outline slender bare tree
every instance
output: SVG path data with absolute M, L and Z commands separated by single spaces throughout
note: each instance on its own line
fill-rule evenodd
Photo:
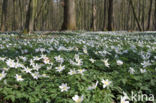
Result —
M 145 25 L 144 21 L 145 23 L 145 16 L 144 18 L 145 14 L 145 0 L 143 0 L 142 7 L 142 27 L 143 31 L 145 30 L 144 23 Z
M 103 26 L 103 30 L 107 29 L 106 28 L 105 25 L 106 27 L 106 14 L 107 4 L 107 0 L 104 0 L 104 15 L 103 20 L 104 18 Z
M 134 6 L 132 0 L 129 0 L 129 2 L 131 6 L 134 17 L 134 18 L 137 23 L 138 28 L 141 32 L 142 30 L 142 29 L 138 19 L 136 14 Z
M 150 4 L 148 14 L 148 22 L 146 30 L 149 30 L 150 28 L 151 18 L 152 6 L 153 0 L 150 0 Z

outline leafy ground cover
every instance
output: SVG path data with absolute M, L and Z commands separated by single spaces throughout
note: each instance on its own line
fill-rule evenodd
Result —
M 120 103 L 129 103 L 130 100 L 126 96 L 130 96 L 132 91 L 135 93 L 154 94 L 155 96 L 156 90 L 155 86 L 156 82 L 156 35 L 153 33 L 121 33 L 84 33 L 74 33 L 58 33 L 46 35 L 42 35 L 35 34 L 29 35 L 19 36 L 19 34 L 0 34 L 0 102 L 3 103 L 75 103 Z M 140 101 L 140 103 L 146 103 L 146 101 Z M 136 103 L 134 101 L 131 103 Z

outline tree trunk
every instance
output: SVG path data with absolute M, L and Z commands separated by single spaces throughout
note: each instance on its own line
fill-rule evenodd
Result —
M 107 26 L 108 31 L 112 31 L 112 27 L 113 17 L 113 0 L 109 0 L 108 14 L 108 28 Z
M 65 5 L 64 6 L 64 21 L 62 26 L 62 30 L 76 30 L 76 19 L 75 4 L 75 0 L 64 0 Z
M 2 12 L 1 23 L 1 30 L 3 33 L 6 29 L 6 24 L 7 14 L 7 10 L 8 0 L 3 0 L 2 8 Z
M 41 11 L 42 13 L 47 5 L 47 2 L 48 4 L 50 0 L 46 0 L 42 3 L 41 7 L 35 16 L 34 21 L 37 22 L 37 19 L 40 17 L 41 13 Z
M 34 20 L 36 15 L 37 1 L 38 0 L 30 0 L 29 3 L 28 12 L 27 10 L 26 20 L 24 33 L 32 32 L 34 29 Z
M 132 2 L 132 0 L 129 0 L 129 2 L 131 6 L 134 17 L 135 21 L 136 20 L 139 30 L 142 31 L 142 28 L 141 27 L 138 19 L 135 11 L 134 6 Z
M 12 26 L 12 30 L 15 30 L 16 28 L 16 0 L 13 0 L 13 15 Z
M 154 14 L 154 18 L 156 18 L 156 0 L 155 1 L 155 7 Z M 156 19 L 154 19 L 154 24 L 153 22 L 154 26 L 154 30 L 156 30 Z
M 20 12 L 20 19 L 21 21 L 20 28 L 22 31 L 24 27 L 22 26 L 24 26 L 23 23 L 24 25 L 23 20 L 23 11 L 24 13 L 23 8 L 21 1 L 22 0 L 19 0 L 19 4 Z
M 32 5 L 31 7 L 32 3 L 32 0 L 30 0 L 29 2 L 28 11 L 27 9 L 26 19 L 25 26 L 24 33 L 28 33 L 30 30 L 29 29 L 30 21 L 32 13 Z
M 82 8 L 83 14 L 83 30 L 86 30 L 85 25 L 86 19 L 85 15 L 86 11 L 85 3 L 86 4 L 85 2 L 87 1 L 83 0 L 83 10 Z
M 144 19 L 145 13 L 145 0 L 143 0 L 142 9 L 142 26 L 143 32 L 145 30 L 144 27 L 144 21 L 145 17 Z
M 105 25 L 106 27 L 106 12 L 107 4 L 107 0 L 104 0 L 104 19 L 103 26 L 103 30 L 107 29 L 106 28 Z
M 148 15 L 148 22 L 146 30 L 149 30 L 150 28 L 151 17 L 152 5 L 153 0 L 150 0 L 150 5 Z
M 91 25 L 91 29 L 94 31 L 96 31 L 96 5 L 94 0 L 92 0 L 92 19 L 91 23 L 92 21 Z

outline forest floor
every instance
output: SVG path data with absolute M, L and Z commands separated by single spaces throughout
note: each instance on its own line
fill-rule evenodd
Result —
M 79 102 L 88 103 L 116 103 L 129 101 L 133 101 L 131 97 L 131 92 L 138 93 L 143 93 L 149 95 L 147 96 L 155 95 L 156 91 L 155 87 L 156 81 L 155 77 L 156 69 L 156 32 L 127 32 L 123 31 L 117 32 L 82 32 L 79 31 L 75 32 L 35 32 L 35 34 L 31 34 L 23 35 L 14 32 L 0 33 L 0 102 L 8 103 L 75 103 L 73 102 L 81 103 Z M 137 99 L 138 103 L 146 103 L 146 101 L 155 101 L 155 99 L 150 98 L 142 98 L 145 100 L 142 102 Z

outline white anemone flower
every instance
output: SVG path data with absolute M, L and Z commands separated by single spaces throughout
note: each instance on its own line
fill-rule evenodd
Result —
M 88 87 L 88 91 L 89 90 L 97 89 L 96 88 L 98 84 L 98 81 L 96 81 L 96 83 L 91 86 Z
M 8 68 L 3 68 L 4 71 L 8 71 L 10 69 Z
M 120 103 L 129 103 L 129 101 L 127 101 L 125 97 L 121 97 Z
M 26 73 L 31 73 L 32 69 L 31 69 L 27 67 L 25 67 L 24 70 Z
M 15 78 L 16 78 L 17 81 L 23 81 L 24 80 L 21 75 L 16 74 Z
M 142 73 L 146 73 L 147 72 L 146 69 L 140 69 L 141 74 Z
M 39 70 L 41 67 L 41 65 L 37 64 L 33 64 L 32 67 L 33 65 L 33 70 L 39 71 Z
M 117 62 L 117 65 L 123 65 L 123 61 L 119 60 L 115 61 Z
M 35 61 L 31 59 L 30 58 L 30 62 L 29 60 L 31 66 L 35 65 Z
M 34 61 L 38 61 L 42 58 L 37 56 L 36 56 L 34 57 L 33 58 Z
M 76 95 L 73 97 L 72 98 L 75 102 L 76 103 L 83 103 L 81 102 L 85 99 L 84 98 L 82 95 L 81 97 L 77 95 Z
M 90 62 L 93 63 L 97 60 L 95 60 L 92 58 L 88 60 L 92 61 Z
M 70 75 L 73 75 L 77 73 L 75 69 L 71 70 L 67 73 Z
M 6 74 L 5 71 L 2 71 L 2 73 L 0 73 L 0 79 L 1 81 L 4 77 L 5 79 Z
M 143 67 L 144 68 L 151 65 L 152 64 L 148 61 L 145 61 L 142 63 L 141 64 Z
M 83 75 L 83 73 L 87 70 L 83 69 L 79 69 L 78 72 L 78 73 Z
M 43 62 L 46 64 L 50 64 L 50 60 L 47 56 L 46 58 L 43 58 Z
M 9 59 L 6 61 L 6 64 L 11 68 L 12 68 L 16 67 L 16 63 L 13 61 L 15 60 Z
M 75 58 L 74 56 L 75 61 L 70 60 L 70 64 L 78 66 L 81 66 L 83 63 L 82 59 L 80 59 L 78 54 L 75 54 Z
M 108 87 L 111 83 L 112 82 L 107 79 L 105 81 L 103 78 L 102 82 L 103 84 L 103 88 L 104 88 Z
M 109 67 L 110 64 L 108 63 L 108 59 L 104 59 L 102 60 L 107 68 L 108 67 Z
M 21 58 L 25 63 L 27 60 L 27 58 L 23 56 L 19 56 L 20 60 Z
M 39 72 L 34 72 L 36 73 L 31 73 L 31 74 L 34 79 L 38 79 L 40 77 Z
M 135 72 L 134 68 L 130 67 L 129 69 L 129 73 L 132 74 L 136 73 Z
M 121 96 L 121 98 L 120 103 L 129 103 L 128 99 L 129 101 L 129 99 L 128 95 L 124 92 L 123 91 L 124 96 Z
M 62 72 L 65 68 L 65 66 L 60 65 L 60 66 L 55 68 L 57 72 Z
M 47 69 L 47 70 L 51 70 L 52 68 L 52 66 L 48 66 Z
M 58 62 L 63 63 L 64 61 L 64 59 L 59 56 L 61 55 L 57 56 L 54 57 L 57 63 Z
M 84 46 L 83 51 L 85 54 L 88 54 L 87 48 L 85 47 Z
M 62 85 L 58 87 L 61 89 L 61 92 L 67 91 L 71 88 L 67 86 L 67 83 L 62 83 Z
M 49 76 L 48 75 L 44 73 L 45 74 L 39 75 L 42 77 L 49 78 Z
M 5 61 L 6 58 L 4 57 L 0 57 L 0 61 Z

